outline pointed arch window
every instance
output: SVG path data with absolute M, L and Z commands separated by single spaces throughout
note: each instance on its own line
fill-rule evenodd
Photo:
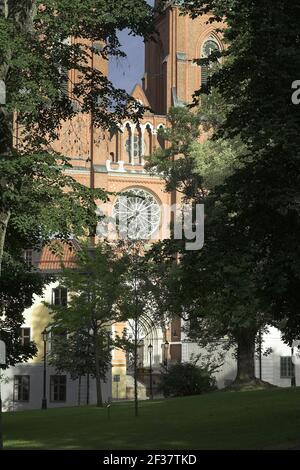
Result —
M 145 155 L 151 155 L 153 151 L 152 131 L 151 127 L 149 124 L 147 124 L 145 130 L 145 137 L 144 141 L 145 151 Z
M 128 164 L 129 163 L 131 163 L 131 156 L 132 150 L 131 152 L 132 142 L 132 130 L 129 124 L 127 124 L 124 131 L 125 143 L 125 147 L 127 159 Z
M 142 132 L 140 126 L 137 126 L 136 129 L 136 134 L 134 139 L 133 158 L 134 164 L 141 164 L 142 160 L 143 149 L 142 136 Z
M 157 136 L 157 140 L 159 145 L 161 149 L 165 149 L 165 141 L 164 137 L 160 134 L 160 131 L 162 131 L 166 128 L 165 127 L 162 123 L 161 125 L 159 125 L 157 129 L 158 131 Z
M 127 155 L 128 162 L 134 164 L 138 165 L 142 163 L 143 151 L 143 146 L 142 137 L 143 139 L 141 128 L 138 126 L 134 129 L 128 125 L 126 126 L 125 143 L 125 147 Z
M 213 53 L 221 51 L 220 47 L 216 40 L 214 38 L 210 37 L 203 43 L 201 58 L 209 58 Z M 210 64 L 206 64 L 201 66 L 201 86 L 205 86 L 208 84 L 209 72 L 211 66 Z

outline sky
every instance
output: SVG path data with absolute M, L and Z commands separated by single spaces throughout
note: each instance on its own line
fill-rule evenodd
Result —
M 124 89 L 128 92 L 131 93 L 136 83 L 140 83 L 144 73 L 144 43 L 142 38 L 130 36 L 125 30 L 119 34 L 119 38 L 122 45 L 122 48 L 127 55 L 127 58 L 110 59 L 109 76 L 115 87 Z
M 122 48 L 127 55 L 127 57 L 123 59 L 111 59 L 109 70 L 110 68 L 109 76 L 115 87 L 124 89 L 128 92 L 131 93 L 136 83 L 140 83 L 144 73 L 144 59 L 145 55 L 143 38 L 130 36 L 126 30 L 119 33 L 119 38 L 122 45 Z M 147 0 L 150 5 L 154 5 L 154 0 Z

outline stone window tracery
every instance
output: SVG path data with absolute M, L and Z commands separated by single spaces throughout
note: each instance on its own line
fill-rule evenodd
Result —
M 160 205 L 154 196 L 149 192 L 141 188 L 130 188 L 117 198 L 113 208 L 113 216 L 116 220 L 116 224 L 120 233 L 124 231 L 127 237 L 131 239 L 141 239 L 148 240 L 158 229 L 160 225 L 161 213 Z

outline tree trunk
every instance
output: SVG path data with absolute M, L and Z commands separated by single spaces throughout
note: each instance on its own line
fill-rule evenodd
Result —
M 0 107 L 0 154 L 6 156 L 11 155 L 13 148 L 13 114 L 7 111 L 5 104 Z M 0 209 L 0 276 L 1 278 L 2 265 L 4 248 L 8 224 L 10 217 L 10 211 L 5 209 L 3 206 Z M 11 50 L 7 46 L 3 53 L 0 68 L 0 80 L 3 81 L 7 92 L 7 78 L 9 74 L 9 66 L 8 64 L 11 59 Z M 0 17 L 8 18 L 9 14 L 9 3 L 3 0 L 0 4 Z M 0 182 L 0 189 L 1 191 L 5 190 L 7 183 L 5 179 L 5 175 L 1 175 Z
M 98 407 L 102 407 L 103 405 L 102 393 L 101 382 L 100 360 L 100 353 L 99 349 L 98 338 L 96 334 L 94 337 L 94 345 L 95 365 L 96 385 L 97 405 Z
M 135 322 L 134 345 L 134 391 L 135 411 L 135 415 L 137 418 L 138 414 L 138 320 L 136 317 Z
M 11 155 L 13 148 L 13 113 L 7 110 L 5 101 L 0 107 L 0 154 L 6 156 Z M 10 218 L 10 211 L 1 207 L 0 210 L 0 278 L 1 276 L 4 247 L 6 236 L 8 223 Z M 9 46 L 5 46 L 1 59 L 0 70 L 0 79 L 3 83 L 5 87 L 7 96 L 8 85 L 7 81 L 9 74 L 10 68 L 8 64 L 12 58 L 12 52 Z M 7 0 L 0 1 L 0 17 L 7 19 L 11 14 L 12 2 L 8 2 Z M 5 175 L 1 175 L 0 184 L 0 189 L 1 191 L 5 190 L 6 184 Z
M 0 370 L 0 450 L 3 450 L 3 437 L 2 420 L 2 404 L 1 387 L 1 368 Z
M 255 360 L 256 340 L 257 332 L 256 330 L 244 328 L 239 330 L 234 334 L 237 345 L 237 373 L 234 383 L 227 388 L 234 391 L 245 390 L 251 390 L 275 388 L 275 386 L 269 383 L 264 381 L 260 378 L 256 378 L 255 373 Z
M 90 376 L 89 372 L 86 376 L 86 404 L 89 405 L 90 403 Z
M 10 211 L 1 211 L 0 214 L 0 276 L 1 278 L 2 266 L 3 256 L 4 252 L 4 248 L 7 230 L 8 225 L 10 217 Z
M 295 364 L 293 358 L 294 360 L 294 347 L 292 347 L 291 352 L 292 357 L 291 370 L 291 387 L 295 387 L 297 386 L 296 381 L 296 375 Z
M 78 406 L 82 405 L 81 404 L 81 388 L 82 376 L 79 376 L 78 383 Z
M 138 287 L 137 283 L 138 275 L 138 246 L 134 245 L 133 263 L 134 269 L 134 281 L 135 303 L 135 312 L 134 335 L 134 391 L 135 411 L 135 415 L 137 418 L 139 413 L 138 404 L 139 406 L 138 399 L 138 327 L 139 315 L 138 300 L 139 302 L 138 293 Z
M 252 330 L 244 329 L 240 330 L 236 336 L 237 340 L 237 375 L 235 381 L 236 384 L 246 384 L 252 382 L 256 380 L 255 373 L 255 344 L 257 332 Z
M 37 11 L 37 4 L 36 0 L 16 0 L 12 1 L 6 0 L 0 0 L 0 18 L 8 19 L 12 21 L 14 26 L 15 34 L 19 32 L 23 34 L 29 33 L 34 30 L 34 21 Z M 13 113 L 7 110 L 6 105 L 0 106 L 0 153 L 8 156 L 11 152 L 13 144 Z M 6 87 L 6 91 L 15 92 L 16 90 L 11 87 L 15 86 L 10 83 L 11 78 L 10 62 L 13 58 L 14 51 L 11 49 L 10 44 L 6 44 L 1 58 L 0 71 L 0 78 L 4 83 Z

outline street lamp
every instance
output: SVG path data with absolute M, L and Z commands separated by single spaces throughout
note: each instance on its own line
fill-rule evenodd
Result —
M 149 369 L 150 377 L 150 399 L 153 400 L 153 380 L 152 371 L 152 356 L 153 348 L 152 344 L 149 344 L 148 346 L 150 362 L 150 371 Z
M 295 361 L 294 350 L 294 346 L 292 346 L 291 351 L 291 383 L 291 387 L 296 387 L 296 379 L 295 368 L 295 364 L 294 359 Z
M 42 409 L 47 409 L 47 405 L 46 388 L 46 347 L 48 335 L 46 328 L 44 331 L 43 329 L 42 335 L 44 346 L 44 358 L 43 377 L 43 392 L 42 405 Z
M 169 343 L 166 339 L 166 342 L 164 344 L 164 364 L 166 368 L 167 371 L 168 367 L 168 355 Z
M 2 419 L 2 407 L 1 388 L 1 373 L 2 369 L 1 366 L 5 366 L 6 364 L 6 345 L 4 341 L 0 340 L 0 450 L 4 449 L 3 448 L 3 438 Z

